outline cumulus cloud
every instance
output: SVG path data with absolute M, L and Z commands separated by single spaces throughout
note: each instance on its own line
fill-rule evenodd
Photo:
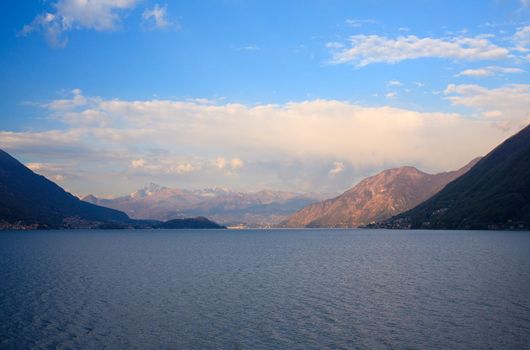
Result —
M 226 175 L 234 175 L 237 170 L 243 167 L 244 163 L 241 159 L 237 158 L 233 158 L 229 160 L 228 160 L 223 157 L 217 157 L 214 162 L 215 166 L 220 170 Z
M 137 169 L 137 168 L 141 168 L 145 166 L 147 160 L 139 158 L 141 159 L 133 159 L 131 162 L 131 167 Z
M 165 155 L 149 157 L 149 159 L 141 158 L 131 160 L 130 167 L 134 170 L 133 174 L 148 174 L 152 175 L 167 174 L 175 174 L 177 175 L 189 173 L 199 170 L 202 165 L 197 164 L 193 164 L 182 157 L 176 157 L 165 154 Z
M 232 160 L 231 158 L 230 164 L 232 168 L 232 169 L 236 170 L 241 168 L 242 166 L 243 168 L 244 163 L 241 159 L 237 158 L 233 158 Z
M 464 105 L 480 113 L 498 111 L 502 114 L 489 113 L 472 118 L 452 113 L 429 113 L 393 107 L 368 107 L 338 100 L 313 100 L 280 104 L 248 105 L 222 102 L 207 104 L 186 100 L 125 100 L 83 96 L 79 91 L 73 92 L 71 98 L 51 102 L 45 105 L 54 118 L 64 123 L 62 129 L 43 131 L 0 132 L 0 147 L 35 162 L 66 162 L 81 174 L 87 174 L 83 181 L 68 183 L 68 187 L 82 193 L 81 186 L 87 186 L 87 181 L 100 181 L 106 188 L 100 192 L 109 193 L 123 187 L 131 179 L 142 177 L 138 182 L 155 181 L 166 184 L 185 182 L 196 185 L 245 186 L 256 189 L 270 187 L 299 190 L 310 189 L 343 190 L 362 176 L 393 166 L 414 165 L 426 171 L 440 171 L 458 168 L 474 157 L 484 154 L 528 120 L 528 85 L 522 85 L 490 90 L 476 86 L 451 85 L 445 92 L 453 104 Z M 348 182 L 327 183 L 331 175 L 339 173 L 348 168 Z M 88 109 L 106 120 L 104 125 L 87 114 Z M 110 185 L 111 175 L 124 180 Z M 498 127 L 508 120 L 508 125 Z
M 91 29 L 99 31 L 103 31 L 114 30 L 119 24 L 125 10 L 133 9 L 139 0 L 58 0 L 52 4 L 52 11 L 37 15 L 31 23 L 24 26 L 20 32 L 21 35 L 26 35 L 33 32 L 42 32 L 51 46 L 58 47 L 64 47 L 67 43 L 66 32 L 76 29 Z
M 179 174 L 181 174 L 195 171 L 196 169 L 196 167 L 190 163 L 185 163 L 181 164 L 177 164 L 173 167 L 173 171 Z
M 330 176 L 334 176 L 344 171 L 345 167 L 345 166 L 343 162 L 334 161 L 336 162 L 333 162 L 333 168 L 329 170 L 329 174 Z
M 443 58 L 461 60 L 488 60 L 506 58 L 510 52 L 506 49 L 495 45 L 486 36 L 466 37 L 461 36 L 446 39 L 426 37 L 422 38 L 412 35 L 393 38 L 376 35 L 355 35 L 350 37 L 346 44 L 338 43 L 328 43 L 327 47 L 332 50 L 332 63 L 336 64 L 351 63 L 360 68 L 375 63 L 396 63 L 406 60 L 424 58 Z
M 476 77 L 485 77 L 494 75 L 499 74 L 508 74 L 521 73 L 525 71 L 522 68 L 512 67 L 488 66 L 488 67 L 479 68 L 475 69 L 468 69 L 461 72 L 455 75 L 455 77 L 469 76 Z
M 71 98 L 59 99 L 55 100 L 45 105 L 47 107 L 53 110 L 61 111 L 65 111 L 72 110 L 78 107 L 87 105 L 87 100 L 82 94 L 82 90 L 78 88 L 71 90 Z
M 215 159 L 215 164 L 219 170 L 223 170 L 226 166 L 227 163 L 224 157 L 219 157 Z
M 517 46 L 516 49 L 523 52 L 527 52 L 530 48 L 526 47 L 530 45 L 530 25 L 527 26 L 518 28 L 518 29 L 515 34 L 514 33 L 513 39 Z
M 475 110 L 481 112 L 484 117 L 496 121 L 498 125 L 511 129 L 523 127 L 530 123 L 530 84 L 512 84 L 497 88 L 487 88 L 479 85 L 469 84 L 463 84 L 459 85 L 451 84 L 446 88 L 445 93 L 447 97 L 453 104 L 467 107 Z
M 29 162 L 24 164 L 30 169 L 36 173 L 43 175 L 56 182 L 63 182 L 68 179 L 79 178 L 72 169 L 69 169 L 63 165 L 52 163 Z
M 172 25 L 172 22 L 168 20 L 167 15 L 167 7 L 156 4 L 153 8 L 145 9 L 142 15 L 143 23 L 152 26 L 150 27 L 161 29 L 166 28 Z
M 398 87 L 403 85 L 400 81 L 396 80 L 391 80 L 387 82 L 386 86 L 389 87 Z

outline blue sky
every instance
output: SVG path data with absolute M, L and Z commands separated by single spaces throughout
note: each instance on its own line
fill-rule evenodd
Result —
M 177 187 L 199 187 L 222 186 L 248 190 L 270 188 L 300 191 L 342 191 L 367 175 L 392 166 L 413 165 L 430 172 L 454 169 L 482 154 L 529 122 L 530 4 L 527 0 L 493 1 L 215 1 L 79 0 L 17 1 L 2 1 L 0 41 L 0 146 L 43 174 L 76 193 L 110 195 L 129 192 L 150 181 Z

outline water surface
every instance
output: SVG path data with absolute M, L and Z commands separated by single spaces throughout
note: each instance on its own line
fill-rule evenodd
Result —
M 521 349 L 530 347 L 530 232 L 336 230 L 149 230 L 121 231 L 74 231 L 0 232 L 0 348 L 12 349 L 41 348 L 113 349 L 118 348 L 163 349 L 307 349 L 462 348 Z

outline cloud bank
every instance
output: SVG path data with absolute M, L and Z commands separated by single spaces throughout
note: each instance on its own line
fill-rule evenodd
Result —
M 335 191 L 345 189 L 363 177 L 388 167 L 414 165 L 426 171 L 440 171 L 456 169 L 475 157 L 483 154 L 529 122 L 530 85 L 510 85 L 497 89 L 489 89 L 475 85 L 449 85 L 444 93 L 453 104 L 469 108 L 472 113 L 471 118 L 455 113 L 429 113 L 391 107 L 368 107 L 338 100 L 313 100 L 281 104 L 248 105 L 229 103 L 170 100 L 140 100 L 132 101 L 84 96 L 80 90 L 73 90 L 70 98 L 52 101 L 43 106 L 52 118 L 63 123 L 63 128 L 38 132 L 0 131 L 0 147 L 39 165 L 45 174 L 64 180 L 68 187 L 80 192 L 86 191 L 87 181 L 101 193 L 123 192 L 148 181 L 155 181 L 174 186 L 200 187 L 206 184 L 254 189 L 270 187 L 304 191 L 318 190 Z
M 510 84 L 502 87 L 489 89 L 479 85 L 469 84 L 463 84 L 459 85 L 451 84 L 444 90 L 447 97 L 453 104 L 467 107 L 476 111 L 487 120 L 494 120 L 496 125 L 511 130 L 516 130 L 522 128 L 530 123 L 530 84 Z

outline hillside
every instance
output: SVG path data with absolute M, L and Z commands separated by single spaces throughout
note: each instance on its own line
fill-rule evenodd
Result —
M 530 126 L 528 126 L 504 142 L 493 150 L 464 175 L 448 185 L 436 195 L 413 209 L 375 226 L 380 227 L 399 228 L 460 229 L 530 229 Z
M 122 224 L 131 222 L 129 217 L 123 212 L 88 203 L 80 200 L 43 176 L 36 174 L 7 153 L 0 149 L 0 226 L 7 227 L 59 228 L 64 227 L 91 227 L 103 224 L 118 223 Z
M 447 172 L 431 175 L 412 167 L 403 167 L 386 170 L 363 180 L 354 187 L 337 197 L 313 204 L 299 211 L 279 225 L 283 227 L 356 227 L 383 220 L 416 206 L 439 191 L 447 184 L 467 171 L 477 161 L 476 159 L 458 171 Z
M 216 223 L 211 221 L 204 217 L 194 217 L 196 218 L 173 219 L 157 225 L 153 228 L 172 229 L 222 229 L 227 228 Z

